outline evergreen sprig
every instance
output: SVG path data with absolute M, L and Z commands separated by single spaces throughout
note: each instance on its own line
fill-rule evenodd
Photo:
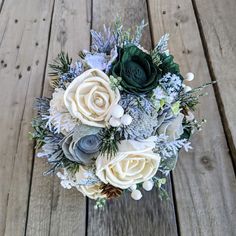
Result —
M 31 138 L 36 141 L 35 149 L 37 149 L 41 148 L 44 143 L 44 139 L 48 132 L 47 128 L 46 127 L 46 121 L 41 119 L 41 118 L 42 117 L 38 116 L 34 118 L 33 119 L 31 125 L 32 125 L 33 131 L 29 133 Z
M 75 162 L 73 162 L 66 158 L 63 158 L 62 160 L 62 164 L 64 168 L 68 169 L 72 174 L 74 174 L 79 171 L 80 164 L 79 164 Z
M 101 138 L 102 142 L 101 143 L 100 150 L 101 154 L 110 158 L 116 155 L 116 154 L 118 150 L 118 144 L 120 141 L 120 139 L 116 128 L 104 128 L 99 134 Z
M 52 64 L 49 64 L 50 69 L 53 70 L 48 74 L 51 76 L 58 76 L 68 72 L 70 69 L 70 65 L 72 62 L 72 58 L 69 58 L 68 53 L 60 52 L 57 57 L 53 62 Z
M 192 110 L 194 111 L 196 106 L 199 102 L 199 99 L 200 97 L 208 95 L 207 93 L 201 93 L 201 91 L 210 85 L 211 85 L 217 82 L 215 81 L 207 83 L 206 83 L 198 87 L 193 89 L 190 91 L 186 93 L 182 92 L 180 95 L 179 99 L 181 102 L 181 107 L 187 107 Z

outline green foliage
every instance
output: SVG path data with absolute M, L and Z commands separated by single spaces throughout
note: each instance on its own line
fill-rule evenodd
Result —
M 175 102 L 173 105 L 172 103 L 171 109 L 174 115 L 178 115 L 180 111 L 180 102 L 179 101 Z
M 136 43 L 136 45 L 140 43 L 142 35 L 144 29 L 148 24 L 144 22 L 146 21 L 142 20 L 140 24 L 141 25 L 136 26 L 136 30 L 134 34 L 133 40 L 132 40 L 135 45 Z
M 113 27 L 114 28 L 114 32 L 113 32 L 115 36 L 117 46 L 123 47 L 124 46 L 129 44 L 138 45 L 140 44 L 140 41 L 142 36 L 143 30 L 147 25 L 144 21 L 143 19 L 140 24 L 141 25 L 136 26 L 136 29 L 133 33 L 131 29 L 132 28 L 129 28 L 125 30 L 122 24 L 121 19 L 120 17 L 117 17 Z
M 179 99 L 181 103 L 181 107 L 185 108 L 185 107 L 189 108 L 189 109 L 194 111 L 196 106 L 199 102 L 199 99 L 200 97 L 208 95 L 207 93 L 201 93 L 201 91 L 210 85 L 211 85 L 217 82 L 212 82 L 206 83 L 198 87 L 193 89 L 185 94 L 182 90 L 182 92 L 179 97 Z
M 50 69 L 53 70 L 48 74 L 51 76 L 58 76 L 68 72 L 70 68 L 70 64 L 72 63 L 72 59 L 70 57 L 69 59 L 68 52 L 66 55 L 64 52 L 60 52 L 57 57 L 53 62 L 52 64 L 49 64 Z
M 205 119 L 200 120 L 202 121 L 198 121 L 195 119 L 191 121 L 189 121 L 183 124 L 184 130 L 183 134 L 181 135 L 181 139 L 186 138 L 184 139 L 189 139 L 192 134 L 196 131 L 201 131 L 202 129 L 202 125 L 207 122 L 206 121 Z
M 114 24 L 114 32 L 116 40 L 116 44 L 121 47 L 125 45 L 124 44 L 127 42 L 130 42 L 130 35 L 131 29 L 129 29 L 125 31 L 123 30 L 123 26 L 122 24 L 120 16 L 119 18 L 118 16 Z
M 96 201 L 95 206 L 94 204 L 94 209 L 104 209 L 104 208 L 106 204 L 107 199 L 105 198 L 98 198 Z
M 29 133 L 31 138 L 35 140 L 36 142 L 35 148 L 38 149 L 44 144 L 44 139 L 48 132 L 47 128 L 46 127 L 46 121 L 41 119 L 41 118 L 42 117 L 38 116 L 34 118 L 33 119 L 31 123 L 33 130 L 34 131 Z
M 73 162 L 64 157 L 61 161 L 64 168 L 68 169 L 70 173 L 71 172 L 74 176 L 75 173 L 79 171 L 80 164 Z
M 116 154 L 118 150 L 118 144 L 120 141 L 119 133 L 118 133 L 116 128 L 106 128 L 101 130 L 99 134 L 101 138 L 102 142 L 101 143 L 100 150 L 101 154 L 110 158 L 116 155 Z
M 122 90 L 122 88 L 120 84 L 122 79 L 121 77 L 117 77 L 115 78 L 114 76 L 110 75 L 109 79 L 111 80 L 109 80 L 110 84 L 112 90 L 116 90 L 117 87 L 119 90 Z
M 178 64 L 174 62 L 174 57 L 172 55 L 168 55 L 164 53 L 162 54 L 160 54 L 160 59 L 161 63 L 160 63 L 159 67 L 162 71 L 162 73 L 163 75 L 169 72 L 172 74 L 179 74 L 180 70 L 179 71 L 179 66 Z
M 183 133 L 180 138 L 181 139 L 185 139 L 189 140 L 192 133 L 192 127 L 191 126 L 189 127 L 184 127 Z
M 162 187 L 160 188 L 159 189 L 159 198 L 162 200 L 170 200 L 170 198 L 168 192 Z
M 151 54 L 152 59 L 155 65 L 156 63 L 157 67 L 160 63 L 161 65 L 161 54 L 168 52 L 168 46 L 169 34 L 166 34 L 162 36 L 157 44 L 151 52 L 150 54 Z
M 155 52 L 153 53 L 151 53 L 153 63 L 157 66 L 158 66 L 162 63 L 161 62 L 160 54 Z
M 169 197 L 168 191 L 167 193 L 166 189 L 162 186 L 165 185 L 167 181 L 166 178 L 164 178 L 154 177 L 153 180 L 156 188 L 158 188 L 159 198 L 162 200 L 167 200 L 171 199 Z

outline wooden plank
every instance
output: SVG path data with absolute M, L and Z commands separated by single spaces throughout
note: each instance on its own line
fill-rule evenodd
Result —
M 232 163 L 229 154 L 219 113 L 214 95 L 213 88 L 208 88 L 209 96 L 201 99 L 202 102 L 197 111 L 197 117 L 201 118 L 205 117 L 208 121 L 203 130 L 194 137 L 192 141 L 194 150 L 187 154 L 182 153 L 174 173 L 174 185 L 181 235 L 212 235 L 216 236 L 225 235 L 236 235 L 236 226 L 234 222 L 236 214 L 236 183 Z M 180 64 L 183 74 L 192 71 L 196 76 L 196 80 L 189 85 L 195 86 L 210 81 L 210 77 L 205 58 L 192 5 L 188 0 L 180 0 L 176 1 L 168 0 L 159 1 L 149 0 L 150 17 L 152 24 L 153 37 L 156 42 L 160 36 L 166 32 L 171 33 L 170 46 L 171 52 L 175 55 L 176 61 Z
M 171 186 L 169 181 L 168 189 L 171 199 L 170 201 L 162 202 L 158 199 L 158 195 L 157 191 L 147 192 L 143 193 L 144 197 L 139 201 L 132 200 L 129 193 L 125 194 L 122 198 L 109 202 L 103 211 L 96 211 L 93 209 L 94 203 L 93 201 L 89 201 L 88 221 L 87 230 L 89 236 L 98 235 L 105 236 L 112 235 L 110 236 L 129 235 L 129 236 L 136 235 L 170 235 L 172 236 L 177 235 L 177 231 L 174 207 L 171 192 Z M 134 26 L 140 23 L 142 19 L 148 20 L 146 1 L 140 0 L 135 0 L 131 1 L 125 0 L 116 1 L 108 0 L 110 1 L 93 0 L 93 16 L 92 25 L 94 29 L 101 30 L 104 24 L 108 24 L 114 20 L 114 15 L 119 14 L 125 25 L 129 27 Z M 145 31 L 143 41 L 146 48 L 151 48 L 150 32 L 148 26 Z
M 195 11 L 199 18 L 199 25 L 202 30 L 202 37 L 208 58 L 208 62 L 210 66 L 210 71 L 214 80 L 217 80 L 216 93 L 222 116 L 223 117 L 224 127 L 235 166 L 236 168 L 236 132 L 235 105 L 233 101 L 236 101 L 236 95 L 235 90 L 236 86 L 235 73 L 236 51 L 235 45 L 236 35 L 236 3 L 234 0 L 220 1 L 207 0 L 209 1 L 194 0 Z
M 0 124 L 1 135 L 0 142 L 0 157 L 1 161 L 0 170 L 0 235 L 24 235 L 28 201 L 28 197 L 32 167 L 33 144 L 29 139 L 28 133 L 31 129 L 30 123 L 33 115 L 32 104 L 35 97 L 40 95 L 40 89 L 43 79 L 43 73 L 48 45 L 49 20 L 52 12 L 52 1 L 44 0 L 39 0 L 31 1 L 23 0 L 17 3 L 13 0 L 5 0 L 0 16 L 0 76 L 1 80 L 0 93 L 0 105 L 1 109 Z
M 157 190 L 152 190 L 152 192 L 145 192 L 142 199 L 138 201 L 134 201 L 130 196 L 130 193 L 126 193 L 121 197 L 117 199 L 112 200 L 107 203 L 104 210 L 94 210 L 94 202 L 89 201 L 88 226 L 88 236 L 92 235 L 101 236 L 112 236 L 114 235 L 119 236 L 130 235 L 128 236 L 139 235 L 157 235 L 166 236 L 164 235 L 172 236 L 177 235 L 176 222 L 174 208 L 172 200 L 168 201 L 161 201 L 158 197 Z M 171 191 L 170 180 L 166 189 L 170 194 L 171 198 Z
M 43 160 L 36 158 L 34 168 L 32 183 L 32 188 L 30 197 L 29 214 L 29 218 L 27 228 L 27 235 L 56 235 L 60 236 L 85 235 L 86 205 L 86 199 L 76 190 L 65 190 L 60 185 L 57 177 L 42 176 L 42 173 L 49 167 L 45 160 Z M 89 35 L 90 25 L 90 6 L 89 1 L 83 0 L 56 0 L 54 9 L 48 58 L 48 62 L 50 62 L 57 57 L 57 54 L 62 50 L 69 53 L 72 58 L 78 58 L 78 51 L 86 47 L 88 50 L 90 39 Z M 43 92 L 43 96 L 50 96 L 51 94 L 48 83 L 47 78 L 48 71 L 46 71 L 46 80 Z

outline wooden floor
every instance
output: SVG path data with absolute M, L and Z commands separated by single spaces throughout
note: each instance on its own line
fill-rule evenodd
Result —
M 178 235 L 189 236 L 236 236 L 236 181 L 235 177 L 236 155 L 236 72 L 236 0 L 83 0 L 0 0 L 0 154 L 0 236 L 42 236 L 46 235 L 59 236 L 174 236 Z M 33 144 L 28 138 L 28 133 L 31 129 L 30 122 L 33 115 L 32 105 L 34 98 L 42 95 L 50 96 L 47 78 L 48 69 L 47 65 L 62 49 L 75 58 L 79 50 L 90 47 L 90 28 L 101 29 L 104 23 L 109 24 L 119 13 L 126 25 L 134 25 L 145 19 L 149 24 L 145 32 L 143 40 L 145 46 L 150 49 L 166 31 L 171 34 L 170 49 L 181 66 L 183 74 L 190 71 L 196 74 L 195 86 L 213 80 L 218 80 L 217 85 L 209 89 L 209 96 L 202 99 L 196 116 L 209 120 L 204 129 L 192 139 L 194 149 L 187 154 L 183 152 L 168 184 L 168 190 L 171 197 L 170 201 L 163 202 L 159 200 L 156 192 L 146 193 L 141 201 L 132 201 L 128 195 L 119 200 L 115 200 L 102 211 L 94 211 L 93 202 L 84 198 L 75 190 L 64 190 L 59 184 L 57 177 L 43 177 L 42 172 L 47 169 L 46 160 L 34 158 Z

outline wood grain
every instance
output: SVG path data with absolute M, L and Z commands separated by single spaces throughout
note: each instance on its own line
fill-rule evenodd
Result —
M 76 189 L 66 190 L 61 187 L 57 177 L 45 177 L 41 175 L 49 166 L 47 165 L 45 160 L 36 159 L 35 162 L 32 183 L 32 189 L 30 198 L 29 215 L 29 219 L 27 229 L 27 235 L 53 235 L 62 236 L 85 235 L 86 204 L 86 200 Z M 61 50 L 69 53 L 72 58 L 77 58 L 79 50 L 89 48 L 90 12 L 90 6 L 89 1 L 83 0 L 56 0 L 53 15 L 48 58 L 48 62 L 50 62 L 57 57 L 57 55 Z M 46 70 L 46 75 L 43 93 L 44 96 L 50 96 L 51 92 L 49 88 L 47 78 L 48 70 Z
M 157 191 L 147 192 L 143 192 L 144 197 L 139 201 L 132 200 L 129 193 L 125 194 L 121 199 L 114 200 L 108 203 L 104 211 L 95 211 L 93 207 L 95 202 L 89 201 L 87 233 L 88 236 L 92 235 L 107 236 L 109 235 L 114 236 L 151 235 L 172 236 L 177 235 L 177 231 L 174 207 L 172 197 L 171 184 L 169 180 L 168 191 L 172 200 L 166 202 L 162 202 L 158 199 L 158 195 Z M 96 30 L 101 30 L 103 25 L 104 24 L 108 24 L 114 21 L 116 14 L 120 16 L 124 25 L 129 27 L 134 26 L 140 23 L 142 19 L 148 20 L 146 1 L 141 0 L 125 1 L 107 1 L 93 0 L 93 14 L 92 27 Z M 144 33 L 143 43 L 145 47 L 150 49 L 152 46 L 149 28 L 147 27 Z
M 1 161 L 0 170 L 0 235 L 23 235 L 25 230 L 25 226 L 27 210 L 28 198 L 32 167 L 33 145 L 29 138 L 28 132 L 32 129 L 30 123 L 33 115 L 32 106 L 35 97 L 40 95 L 40 90 L 38 89 L 42 83 L 48 44 L 48 34 L 50 25 L 48 21 L 43 21 L 44 18 L 49 19 L 52 11 L 52 1 L 44 0 L 39 0 L 31 1 L 23 0 L 17 3 L 12 0 L 7 0 L 4 3 L 0 16 L 0 76 L 1 80 L 0 95 L 0 105 L 1 109 L 0 124 L 1 135 L 0 142 L 0 157 Z
M 206 1 L 198 0 L 193 0 L 199 22 L 199 26 L 202 30 L 202 36 L 206 50 L 207 58 L 213 79 L 218 81 L 216 88 L 217 97 L 220 108 L 229 145 L 235 166 L 236 168 L 236 121 L 235 117 L 236 113 L 235 110 L 236 92 L 235 94 L 236 86 L 235 66 L 236 60 L 236 43 L 235 45 L 236 37 L 236 2 L 233 0 L 219 1 L 221 0 L 210 0 Z
M 103 210 L 94 210 L 94 202 L 89 201 L 89 210 L 87 230 L 88 230 L 88 236 L 92 235 L 101 236 L 122 236 L 133 235 L 137 236 L 148 235 L 159 235 L 163 236 L 165 235 L 172 236 L 177 235 L 176 222 L 173 203 L 172 199 L 170 182 L 169 180 L 166 190 L 169 192 L 171 200 L 169 201 L 161 201 L 158 197 L 157 189 L 155 189 L 150 192 L 143 191 L 143 198 L 137 202 L 130 197 L 130 193 L 126 193 L 120 198 L 109 201 Z
M 182 153 L 174 173 L 174 185 L 179 221 L 179 226 L 181 235 L 205 235 L 207 236 L 236 235 L 236 226 L 234 222 L 236 214 L 236 184 L 233 167 L 226 142 L 222 125 L 213 90 L 214 89 L 208 88 L 209 96 L 201 99 L 201 104 L 197 112 L 197 117 L 201 118 L 205 117 L 208 121 L 203 130 L 194 137 L 192 141 L 194 148 L 190 153 L 186 154 Z M 180 65 L 184 74 L 191 70 L 196 76 L 196 80 L 189 85 L 194 86 L 210 81 L 210 77 L 201 42 L 193 9 L 191 2 L 184 0 L 173 1 L 171 0 L 160 1 L 148 0 L 151 17 L 153 37 L 156 42 L 163 33 L 168 32 L 171 34 L 170 45 L 170 50 L 175 56 L 176 60 Z M 212 14 L 212 10 L 207 9 L 204 14 Z M 202 2 L 203 6 L 206 1 Z

